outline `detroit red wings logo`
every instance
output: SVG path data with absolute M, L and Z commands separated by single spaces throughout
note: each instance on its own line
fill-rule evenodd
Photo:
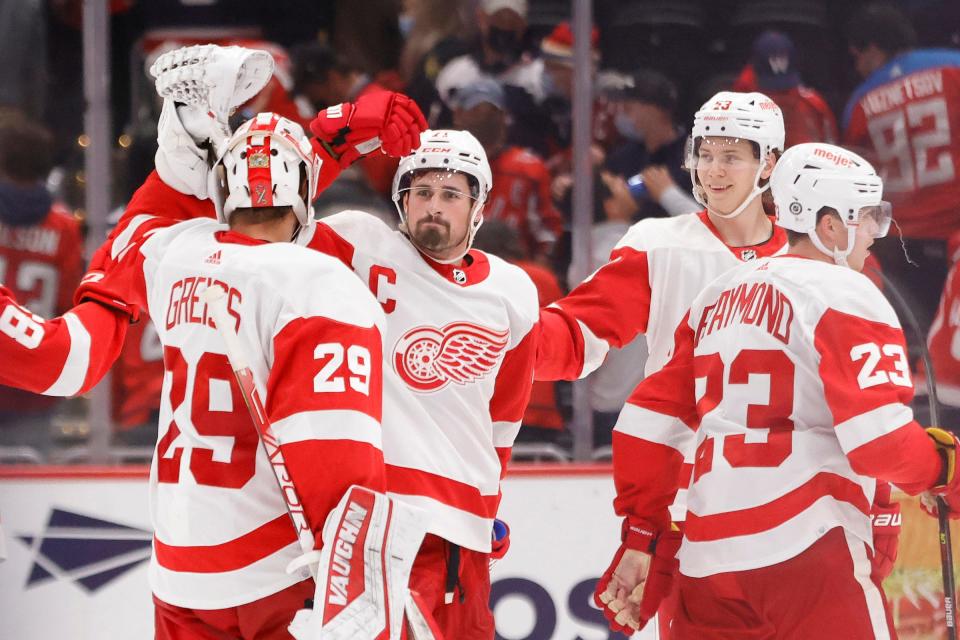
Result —
M 394 349 L 393 366 L 397 374 L 414 390 L 424 392 L 436 391 L 451 382 L 463 385 L 479 380 L 489 374 L 496 365 L 509 340 L 509 330 L 498 331 L 467 322 L 454 322 L 439 329 L 428 326 L 415 327 L 399 339 Z

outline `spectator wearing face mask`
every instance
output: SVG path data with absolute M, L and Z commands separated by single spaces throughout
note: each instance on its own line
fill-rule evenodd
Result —
M 606 168 L 614 180 L 626 180 L 635 209 L 634 218 L 659 217 L 693 212 L 700 208 L 691 195 L 690 173 L 684 167 L 687 132 L 675 121 L 678 93 L 675 84 L 661 73 L 645 68 L 626 75 L 606 74 L 604 92 L 614 109 L 616 130 L 625 141 L 610 150 L 606 162 Z M 613 188 L 614 197 L 621 197 L 625 190 Z
M 465 54 L 453 58 L 437 73 L 435 85 L 437 100 L 424 110 L 433 128 L 452 124 L 452 110 L 456 104 L 458 90 L 484 77 L 493 78 L 505 88 L 507 110 L 515 119 L 532 110 L 542 97 L 540 89 L 540 63 L 524 51 L 527 29 L 527 0 L 480 0 L 475 19 L 479 36 Z
M 500 221 L 516 231 L 526 259 L 545 264 L 556 241 L 562 232 L 562 218 L 552 201 L 550 191 L 550 176 L 544 161 L 531 150 L 507 144 L 507 117 L 504 90 L 497 82 L 489 78 L 482 78 L 459 90 L 454 114 L 454 127 L 469 131 L 479 140 L 487 155 L 493 175 L 493 184 L 484 213 L 486 219 Z

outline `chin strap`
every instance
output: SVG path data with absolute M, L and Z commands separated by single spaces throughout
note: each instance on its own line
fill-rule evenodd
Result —
M 738 207 L 733 212 L 726 214 L 720 213 L 705 205 L 711 214 L 723 219 L 731 219 L 737 217 L 754 199 L 758 197 L 769 188 L 769 181 L 766 186 L 760 187 L 759 184 L 760 176 L 767 163 L 761 163 L 755 175 L 754 182 L 754 186 L 750 193 Z
M 837 247 L 829 249 L 824 245 L 818 234 L 815 230 L 809 233 L 808 236 L 816 248 L 826 255 L 832 258 L 835 264 L 845 267 L 849 267 L 847 259 L 854 247 L 856 231 L 856 227 L 847 226 L 847 249 L 841 250 Z

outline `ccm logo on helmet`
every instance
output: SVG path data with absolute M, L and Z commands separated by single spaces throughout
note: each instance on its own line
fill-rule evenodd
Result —
M 421 152 L 426 153 L 450 153 L 452 150 L 448 147 L 438 147 L 434 148 L 425 148 L 421 149 Z
M 851 158 L 835 153 L 823 148 L 818 147 L 814 151 L 814 156 L 822 158 L 832 162 L 839 167 L 845 167 L 854 166 L 856 163 Z

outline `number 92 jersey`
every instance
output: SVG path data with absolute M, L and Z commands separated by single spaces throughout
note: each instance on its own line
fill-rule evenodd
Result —
M 618 488 L 617 509 L 626 516 L 665 524 L 665 466 L 679 468 L 684 448 L 695 437 L 696 451 L 680 570 L 693 577 L 770 566 L 796 556 L 833 527 L 840 526 L 869 543 L 872 539 L 869 513 L 877 477 L 894 482 L 910 493 L 931 487 L 940 467 L 928 436 L 915 422 L 909 404 L 913 394 L 902 331 L 892 308 L 866 276 L 845 268 L 792 255 L 764 259 L 738 267 L 715 280 L 697 297 L 677 331 L 674 355 L 665 368 L 647 378 L 628 401 L 615 432 L 615 477 Z M 635 463 L 639 455 L 655 461 L 648 470 Z
M 874 162 L 884 179 L 885 192 L 895 205 L 897 222 L 907 237 L 944 239 L 960 228 L 957 204 L 960 200 L 960 51 L 944 50 L 915 50 L 896 57 L 870 75 L 854 93 L 843 112 L 844 145 L 863 153 Z

